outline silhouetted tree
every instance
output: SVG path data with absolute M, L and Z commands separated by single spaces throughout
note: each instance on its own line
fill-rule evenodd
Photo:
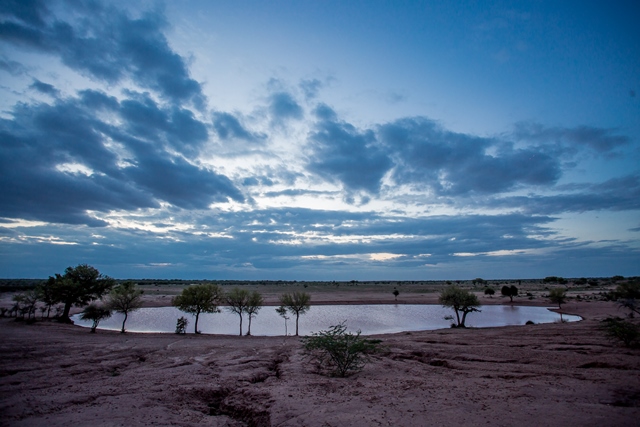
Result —
M 124 283 L 113 288 L 107 296 L 106 301 L 106 307 L 114 311 L 124 314 L 124 318 L 122 324 L 121 333 L 125 333 L 125 325 L 129 313 L 138 309 L 142 306 L 142 297 L 143 291 L 137 287 L 135 283 L 130 281 Z
M 561 309 L 561 305 L 566 302 L 566 290 L 561 288 L 554 288 L 549 291 L 549 296 L 550 301 L 559 305 L 559 309 Z
M 518 291 L 517 287 L 513 285 L 511 286 L 504 285 L 501 289 L 501 293 L 503 296 L 507 296 L 510 298 L 510 302 L 513 302 L 513 297 L 518 295 Z
M 242 322 L 243 318 L 242 316 L 246 309 L 249 297 L 249 292 L 245 289 L 235 288 L 228 292 L 225 296 L 225 301 L 227 305 L 227 310 L 234 313 L 238 314 L 240 319 L 240 328 L 239 335 L 242 336 Z
M 481 305 L 477 297 L 472 293 L 462 289 L 454 285 L 446 288 L 442 291 L 439 298 L 439 302 L 445 307 L 453 308 L 455 312 L 458 327 L 465 327 L 465 323 L 467 314 L 473 312 L 477 312 L 481 311 L 477 308 Z M 460 319 L 460 312 L 464 313 Z
M 310 302 L 311 298 L 309 294 L 302 292 L 296 291 L 292 293 L 286 293 L 280 296 L 280 304 L 290 312 L 296 316 L 296 331 L 295 335 L 298 336 L 299 327 L 298 327 L 300 314 L 306 313 L 310 308 Z
M 46 281 L 42 282 L 36 286 L 36 291 L 38 295 L 38 299 L 43 303 L 46 308 L 47 316 L 48 319 L 50 317 L 50 313 L 51 307 L 58 303 L 55 293 L 55 286 L 56 278 L 51 277 Z
M 189 286 L 183 290 L 181 294 L 173 298 L 172 304 L 180 310 L 195 315 L 194 333 L 199 333 L 197 327 L 200 313 L 214 313 L 219 312 L 217 305 L 223 300 L 223 293 L 220 287 L 214 284 L 201 284 Z
M 83 320 L 89 320 L 93 322 L 91 328 L 90 332 L 95 333 L 97 328 L 100 321 L 107 318 L 111 316 L 111 312 L 108 308 L 94 304 L 89 304 L 82 313 L 80 317 Z
M 278 306 L 280 307 L 276 308 L 276 312 L 284 319 L 285 323 L 285 336 L 289 335 L 288 334 L 287 325 L 287 320 L 289 320 L 289 318 L 287 315 L 287 309 L 283 306 Z
M 263 306 L 263 299 L 260 293 L 254 290 L 249 296 L 245 310 L 248 315 L 249 320 L 248 325 L 247 335 L 251 335 L 251 324 L 252 318 L 256 316 L 258 312 Z
M 86 264 L 81 264 L 75 267 L 68 267 L 63 275 L 56 274 L 53 285 L 52 290 L 55 300 L 64 304 L 64 309 L 61 316 L 61 320 L 65 321 L 69 321 L 69 313 L 72 305 L 81 307 L 101 297 L 114 285 L 115 281 L 107 276 L 102 275 L 98 270 L 93 267 Z
M 399 292 L 395 287 L 393 291 L 394 292 L 392 292 L 395 298 L 395 301 L 397 301 L 397 298 L 399 294 Z

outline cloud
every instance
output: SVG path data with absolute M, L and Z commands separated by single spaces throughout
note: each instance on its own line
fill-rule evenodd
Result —
M 375 135 L 371 130 L 359 131 L 353 125 L 339 120 L 335 112 L 329 107 L 322 104 L 314 111 L 317 121 L 308 138 L 308 142 L 311 151 L 309 157 L 308 170 L 318 174 L 328 181 L 341 183 L 347 191 L 354 192 L 363 191 L 372 194 L 379 193 L 382 178 L 392 165 L 390 158 L 377 146 Z
M 26 68 L 19 62 L 7 59 L 6 57 L 0 56 L 0 70 L 3 70 L 14 76 L 18 76 L 21 75 L 26 74 Z
M 90 212 L 104 213 L 115 210 L 129 210 L 158 207 L 160 200 L 184 209 L 205 209 L 212 203 L 229 200 L 244 201 L 244 197 L 228 178 L 198 165 L 192 160 L 198 146 L 207 140 L 206 126 L 197 120 L 190 111 L 170 106 L 163 109 L 146 98 L 117 100 L 99 91 L 84 90 L 75 97 L 69 97 L 51 104 L 17 104 L 12 112 L 13 118 L 0 120 L 0 161 L 4 172 L 0 178 L 0 186 L 6 189 L 0 202 L 0 216 L 74 224 L 101 225 L 106 224 Z
M 303 118 L 303 110 L 290 93 L 286 92 L 276 92 L 269 96 L 269 110 L 272 119 L 272 123 L 276 125 L 282 125 L 289 120 L 299 120 Z
M 609 153 L 630 143 L 630 138 L 626 136 L 616 134 L 614 129 L 606 129 L 587 126 L 579 126 L 574 128 L 552 127 L 544 127 L 543 125 L 535 123 L 521 123 L 516 124 L 513 135 L 517 140 L 549 145 L 556 144 L 560 144 L 564 146 L 568 149 L 579 150 L 584 147 L 589 148 L 599 154 Z
M 68 3 L 69 8 L 76 9 L 84 15 L 75 21 L 65 21 L 59 16 L 54 17 L 48 14 L 43 2 L 32 2 L 28 5 L 21 2 L 11 2 L 4 7 L 3 15 L 8 18 L 0 23 L 0 40 L 23 47 L 28 47 L 60 57 L 64 64 L 73 69 L 110 84 L 117 83 L 129 77 L 142 87 L 156 91 L 165 99 L 174 103 L 190 101 L 199 108 L 204 108 L 204 99 L 200 84 L 191 78 L 184 59 L 171 49 L 163 33 L 166 23 L 161 11 L 148 12 L 137 18 L 132 18 L 122 11 L 98 3 L 77 1 Z
M 436 194 L 454 196 L 474 194 L 490 194 L 508 191 L 521 186 L 536 186 L 553 184 L 562 176 L 559 162 L 543 151 L 534 147 L 523 149 L 515 149 L 512 145 L 500 140 L 451 132 L 443 129 L 430 120 L 422 117 L 402 119 L 380 126 L 378 131 L 380 139 L 387 149 L 395 164 L 392 176 L 396 183 L 425 187 Z
M 251 142 L 255 142 L 266 139 L 266 135 L 258 133 L 253 133 L 247 130 L 236 116 L 230 113 L 222 112 L 213 112 L 213 125 L 218 135 L 222 140 L 239 139 Z
M 35 78 L 33 82 L 30 86 L 30 88 L 35 90 L 43 94 L 49 95 L 55 98 L 59 96 L 59 92 L 53 85 L 42 82 L 36 79 Z
M 616 178 L 597 184 L 586 184 L 578 186 L 578 191 L 568 192 L 552 195 L 534 195 L 498 198 L 488 201 L 487 205 L 494 208 L 518 209 L 528 214 L 541 215 L 555 215 L 568 212 L 582 212 L 604 210 L 616 211 L 635 210 L 640 209 L 640 175 L 629 175 L 624 177 Z
M 319 80 L 317 79 L 305 79 L 300 81 L 299 86 L 303 92 L 307 100 L 315 99 L 318 95 L 319 90 L 325 85 Z

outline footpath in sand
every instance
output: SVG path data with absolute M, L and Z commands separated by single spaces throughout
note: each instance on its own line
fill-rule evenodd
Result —
M 599 321 L 608 316 L 624 314 L 612 302 L 569 302 L 562 311 L 584 317 L 580 322 L 479 329 L 454 329 L 381 335 L 383 350 L 360 372 L 348 378 L 328 378 L 314 372 L 297 337 L 246 337 L 209 335 L 135 334 L 100 330 L 91 335 L 86 328 L 44 321 L 29 325 L 6 318 L 0 318 L 0 425 L 7 426 L 286 426 L 528 426 L 632 426 L 640 420 L 640 349 L 628 349 L 606 338 Z M 149 305 L 160 305 L 168 299 L 149 297 Z M 425 296 L 421 302 L 435 302 L 434 297 Z M 497 297 L 493 301 L 483 298 L 481 302 L 505 302 Z M 339 296 L 334 302 L 353 302 Z M 333 302 L 326 295 L 316 299 Z M 356 302 L 375 302 L 373 297 Z

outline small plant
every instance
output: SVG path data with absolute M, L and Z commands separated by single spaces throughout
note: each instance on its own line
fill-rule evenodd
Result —
M 187 319 L 183 316 L 177 319 L 175 334 L 185 334 L 188 323 L 188 319 Z
M 397 301 L 397 298 L 399 294 L 399 292 L 395 287 L 393 291 L 394 292 L 392 292 L 395 298 L 395 301 Z
M 83 320 L 89 320 L 93 321 L 90 332 L 95 333 L 99 323 L 102 320 L 111 317 L 111 312 L 108 308 L 101 306 L 92 303 L 86 307 L 80 317 Z
M 354 334 L 346 331 L 346 326 L 344 322 L 331 327 L 327 330 L 318 332 L 306 337 L 302 338 L 305 350 L 315 361 L 317 365 L 320 369 L 328 369 L 330 374 L 341 377 L 345 377 L 351 374 L 361 371 L 369 360 L 370 355 L 376 352 L 380 340 L 372 340 L 361 337 L 359 330 Z
M 640 327 L 636 324 L 617 318 L 608 318 L 603 321 L 603 326 L 608 336 L 615 340 L 622 340 L 625 346 L 630 347 L 636 343 L 640 337 Z

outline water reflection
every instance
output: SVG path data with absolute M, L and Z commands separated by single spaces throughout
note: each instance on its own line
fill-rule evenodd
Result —
M 361 330 L 363 334 L 368 335 L 448 328 L 451 322 L 443 319 L 447 316 L 454 312 L 439 305 L 390 305 L 331 305 L 313 306 L 306 314 L 301 316 L 299 326 L 301 335 L 308 335 L 345 321 L 350 331 Z M 482 306 L 480 313 L 473 313 L 468 316 L 466 323 L 468 327 L 489 327 L 513 325 L 524 325 L 528 320 L 537 323 L 549 323 L 560 321 L 560 315 L 543 307 L 507 306 Z M 174 332 L 177 318 L 183 316 L 189 319 L 187 333 L 193 333 L 195 318 L 173 307 L 143 308 L 129 314 L 126 326 L 128 332 Z M 198 326 L 202 333 L 213 334 L 239 334 L 239 316 L 222 308 L 222 313 L 200 315 Z M 264 307 L 252 321 L 251 329 L 252 335 L 261 336 L 285 335 L 285 320 L 275 312 L 275 307 Z M 120 330 L 124 315 L 115 314 L 110 318 L 100 322 L 99 329 Z M 287 326 L 289 334 L 295 333 L 295 316 L 289 315 Z M 91 327 L 91 322 L 79 320 L 79 314 L 71 317 L 78 326 Z M 563 315 L 563 320 L 571 322 L 580 320 L 579 316 Z M 243 333 L 246 333 L 248 320 L 245 314 L 243 322 Z

